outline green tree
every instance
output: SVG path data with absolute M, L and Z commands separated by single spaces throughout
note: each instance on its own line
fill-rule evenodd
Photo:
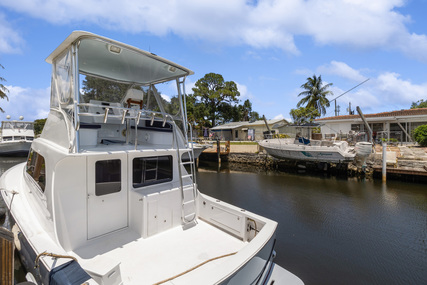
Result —
M 412 102 L 411 109 L 422 108 L 427 108 L 427 101 L 425 101 L 422 99 L 420 100 L 419 100 L 416 102 Z
M 5 99 L 5 97 L 8 101 L 8 97 L 6 93 L 10 92 L 9 91 L 1 82 L 6 82 L 6 80 L 2 77 L 0 75 L 0 99 Z M 4 112 L 4 111 L 0 106 L 0 110 L 3 114 Z M 5 68 L 0 64 L 0 66 L 3 70 Z
M 326 96 L 329 95 L 333 95 L 332 91 L 327 90 L 333 83 L 329 83 L 325 85 L 323 84 L 321 76 L 317 77 L 314 74 L 313 77 L 308 77 L 307 82 L 300 86 L 306 91 L 301 92 L 298 96 L 305 96 L 298 102 L 297 107 L 301 107 L 303 105 L 308 108 L 314 107 L 318 110 L 320 114 L 326 114 L 326 107 L 330 107 L 330 103 Z
M 419 145 L 424 147 L 427 146 L 427 125 L 422 125 L 413 130 L 413 135 L 415 140 Z
M 224 81 L 223 75 L 212 73 L 207 73 L 204 77 L 200 79 L 195 83 L 195 87 L 193 88 L 194 96 L 200 98 L 200 102 L 204 104 L 207 108 L 208 118 L 211 122 L 212 127 L 216 126 L 217 120 L 222 118 L 220 112 L 222 104 L 226 103 L 231 104 L 233 103 L 238 104 L 238 98 L 240 95 L 236 84 L 232 81 Z M 223 105 L 222 108 L 226 108 Z
M 44 127 L 45 123 L 47 119 L 46 118 L 44 119 L 38 119 L 34 121 L 34 131 L 35 135 L 37 135 L 41 134 L 42 131 Z
M 126 92 L 130 87 L 128 84 L 120 83 L 115 82 L 103 79 L 90 76 L 86 76 L 83 82 L 84 101 L 87 103 L 92 99 L 95 100 L 111 102 L 118 102 L 124 97 Z
M 240 111 L 240 105 L 233 105 L 226 103 L 224 103 L 219 106 L 219 119 L 217 120 L 217 124 L 222 124 L 234 121 L 240 121 L 241 116 Z
M 252 103 L 251 103 L 248 98 L 247 100 L 245 100 L 243 104 L 239 106 L 241 118 L 240 120 L 243 121 L 249 121 L 250 119 L 250 115 L 252 111 Z
M 296 109 L 291 109 L 290 114 L 294 123 L 298 125 L 313 122 L 314 119 L 320 116 L 320 114 L 318 110 L 314 107 L 309 107 L 311 108 L 305 107 L 301 107 Z

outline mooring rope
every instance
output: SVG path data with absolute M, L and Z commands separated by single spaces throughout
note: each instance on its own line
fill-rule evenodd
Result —
M 48 256 L 56 258 L 68 258 L 72 259 L 77 262 L 79 261 L 75 258 L 76 257 L 66 255 L 62 255 L 51 253 L 49 253 L 45 251 L 45 252 L 38 254 L 35 260 L 35 264 L 34 268 L 38 268 L 39 266 L 39 260 L 41 256 Z
M 159 285 L 167 282 L 177 278 L 192 271 L 209 262 L 226 257 L 231 256 L 236 254 L 238 252 L 234 252 L 232 253 L 231 253 L 220 256 L 213 258 L 212 258 L 201 263 L 179 274 L 167 279 L 153 284 L 154 285 Z

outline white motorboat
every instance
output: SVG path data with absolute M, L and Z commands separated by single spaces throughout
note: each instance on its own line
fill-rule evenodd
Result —
M 27 156 L 30 149 L 31 144 L 34 138 L 34 123 L 20 120 L 9 120 L 7 121 L 2 121 L 1 126 L 0 152 L 0 156 Z M 23 119 L 22 115 L 20 119 Z
M 299 278 L 274 263 L 277 222 L 200 193 L 196 181 L 194 159 L 184 162 L 180 158 L 185 154 L 195 158 L 187 136 L 192 131 L 186 120 L 184 83 L 187 76 L 193 74 L 191 70 L 153 54 L 116 41 L 89 33 L 77 31 L 71 34 L 46 60 L 53 65 L 50 112 L 40 138 L 34 140 L 27 161 L 6 171 L 0 179 L 1 194 L 9 209 L 17 246 L 23 263 L 28 271 L 27 278 L 38 284 L 226 284 L 303 284 Z M 158 91 L 159 84 L 171 81 L 176 84 L 180 105 L 180 116 L 167 114 Z
M 353 161 L 356 155 L 354 148 L 349 146 L 347 142 L 343 141 L 308 140 L 303 138 L 295 139 L 280 139 L 267 139 L 259 142 L 259 145 L 265 149 L 268 154 L 276 158 L 281 159 L 301 160 L 306 161 L 335 163 L 348 162 Z
M 193 142 L 190 141 L 188 145 L 189 145 L 189 147 L 193 149 L 194 159 L 197 159 L 205 149 L 213 147 L 212 146 L 212 144 L 203 143 L 199 143 Z M 185 153 L 182 158 L 183 161 L 187 161 L 190 159 L 188 154 L 186 153 Z

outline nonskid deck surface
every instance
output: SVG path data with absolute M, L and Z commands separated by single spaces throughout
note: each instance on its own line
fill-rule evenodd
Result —
M 239 251 L 246 243 L 199 219 L 198 224 L 190 229 L 184 230 L 178 227 L 145 239 L 138 237 L 136 233 L 129 230 L 125 230 L 98 239 L 90 245 L 77 249 L 72 254 L 80 257 L 83 268 L 90 267 L 100 263 L 109 268 L 119 263 L 123 284 L 153 284 L 184 272 L 210 259 Z M 208 270 L 221 263 L 225 259 L 219 259 L 205 264 L 196 270 Z M 103 269 L 108 272 L 108 268 Z

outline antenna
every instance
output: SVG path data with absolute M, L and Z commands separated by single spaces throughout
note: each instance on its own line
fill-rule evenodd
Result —
M 370 78 L 366 79 L 366 80 L 362 82 L 350 89 L 341 94 L 329 102 L 335 101 L 335 116 L 337 116 L 337 107 L 336 100 L 340 97 L 344 95 L 354 89 L 358 87 L 363 84 L 369 80 L 371 79 Z

